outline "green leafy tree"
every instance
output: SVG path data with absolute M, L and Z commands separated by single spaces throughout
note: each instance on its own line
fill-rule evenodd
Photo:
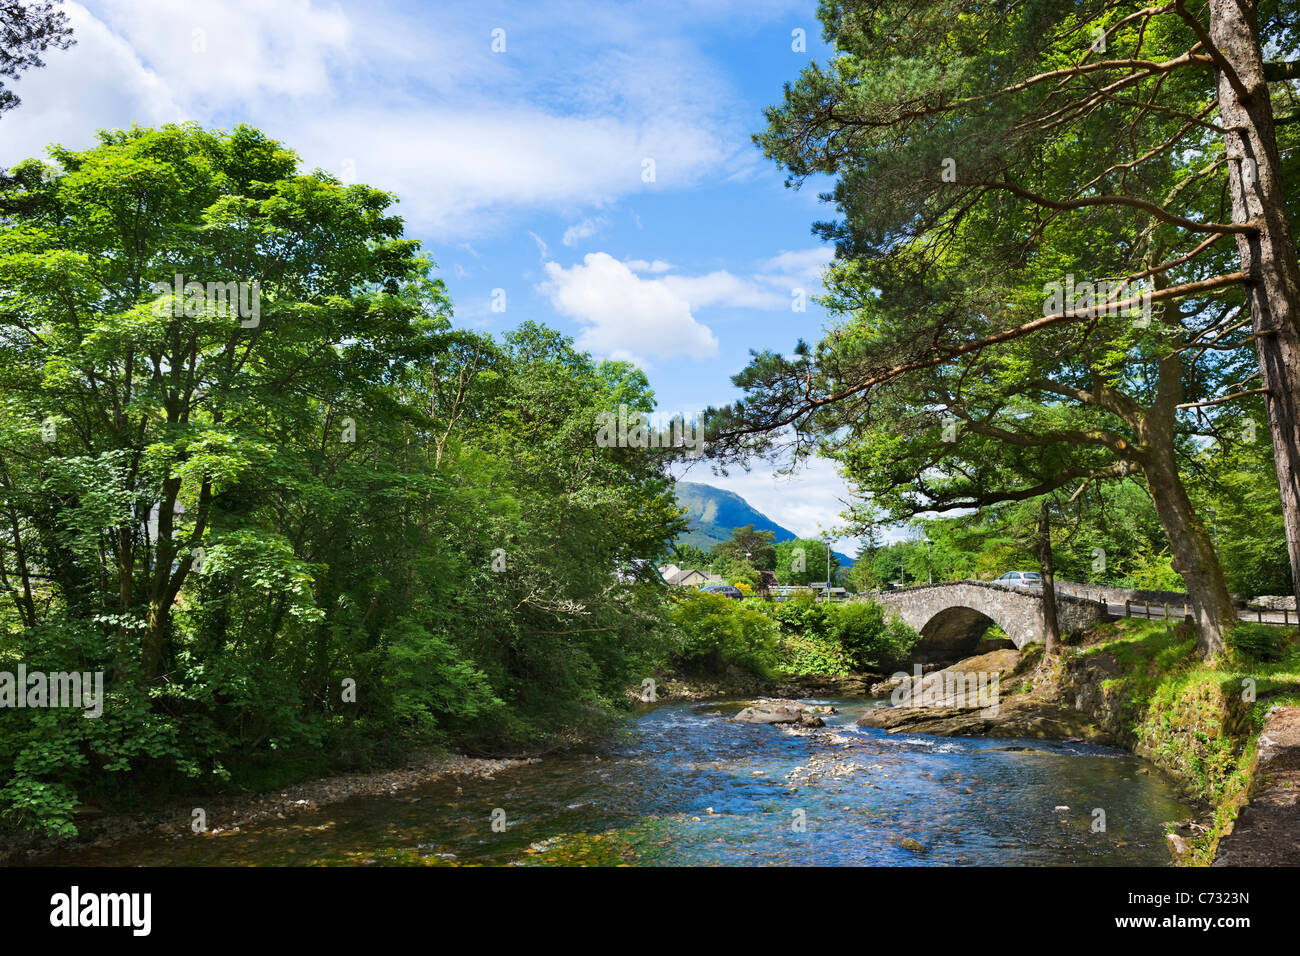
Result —
M 711 553 L 695 545 L 682 543 L 672 545 L 671 560 L 681 567 L 707 570 L 712 560 Z
M 774 546 L 775 533 L 767 530 L 756 530 L 753 524 L 733 529 L 731 538 L 716 545 L 713 549 L 715 559 L 736 562 L 746 562 L 758 570 L 774 570 L 777 552 Z
M 105 133 L 91 150 L 51 149 L 57 169 L 26 161 L 0 187 L 0 593 L 6 597 L 0 659 L 46 670 L 104 671 L 108 698 L 100 721 L 63 709 L 0 713 L 0 809 L 27 824 L 67 833 L 78 800 L 256 782 L 268 763 L 308 772 L 387 755 L 429 740 L 477 747 L 514 746 L 606 721 L 625 703 L 624 689 L 666 659 L 672 647 L 660 590 L 644 569 L 685 526 L 659 451 L 601 447 L 596 440 L 600 410 L 655 407 L 645 376 L 625 363 L 594 361 L 560 334 L 528 322 L 500 340 L 452 328 L 448 298 L 381 191 L 299 171 L 297 157 L 258 131 L 168 127 Z
M 757 568 L 742 556 L 738 558 L 730 554 L 725 554 L 715 557 L 711 564 L 714 573 L 720 576 L 725 583 L 738 585 L 742 582 L 752 589 L 757 589 L 762 581 L 762 576 Z
M 775 571 L 780 582 L 784 584 L 807 585 L 813 581 L 826 581 L 827 558 L 829 552 L 832 581 L 840 567 L 840 561 L 821 540 L 799 538 L 779 543 L 775 547 Z
M 827 71 L 812 66 L 770 114 L 762 146 L 798 178 L 818 171 L 839 175 L 835 199 L 845 218 L 818 227 L 836 240 L 842 258 L 830 271 L 828 306 L 846 319 L 815 351 L 797 347 L 793 361 L 765 352 L 738 378 L 747 400 L 716 419 L 723 432 L 815 434 L 893 517 L 1040 497 L 1057 489 L 1141 473 L 1149 486 L 1176 567 L 1193 596 L 1203 654 L 1219 653 L 1233 613 L 1214 547 L 1178 471 L 1205 430 L 1222 430 L 1225 403 L 1250 396 L 1252 340 L 1232 333 L 1263 313 L 1259 295 L 1243 289 L 1240 257 L 1216 238 L 1252 233 L 1257 227 L 1223 208 L 1216 182 L 1225 142 L 1192 119 L 1214 108 L 1213 83 L 1201 63 L 1166 61 L 1154 72 L 1131 58 L 1095 62 L 1094 39 L 1172 55 L 1197 40 L 1194 17 L 1184 9 L 1136 10 L 1126 19 L 1113 4 L 1060 13 L 1019 11 L 1008 16 L 972 6 L 959 18 L 861 3 L 824 3 L 828 35 L 842 52 Z M 1140 103 L 1085 90 L 1095 74 L 1120 73 L 1119 89 L 1144 90 Z M 1287 386 L 1279 387 L 1272 409 L 1286 418 Z M 1211 236 L 1188 251 L 1185 234 Z M 1288 315 L 1285 289 L 1272 314 Z M 1152 284 L 1136 295 L 1133 282 Z
M 845 218 L 819 227 L 845 257 L 887 260 L 900 248 L 924 258 L 946 251 L 955 232 L 978 220 L 989 225 L 985 243 L 961 249 L 975 276 L 1023 269 L 1052 225 L 1068 220 L 1080 236 L 1118 226 L 1128 239 L 1116 261 L 1091 263 L 1090 279 L 1151 280 L 1156 303 L 1184 303 L 1216 290 L 1236 290 L 1225 308 L 1168 310 L 1165 352 L 1191 364 L 1211 350 L 1249 348 L 1257 353 L 1258 388 L 1246 377 L 1225 393 L 1187 399 L 1164 388 L 1159 397 L 1173 406 L 1211 407 L 1256 393 L 1264 395 L 1287 530 L 1294 591 L 1300 591 L 1300 276 L 1288 213 L 1294 198 L 1295 89 L 1300 29 L 1285 3 L 1177 2 L 1156 6 L 1106 0 L 1069 5 L 1031 4 L 1006 9 L 972 2 L 899 5 L 868 0 L 823 0 L 819 14 L 837 54 L 827 67 L 811 65 L 768 114 L 769 126 L 758 141 L 798 179 L 817 172 L 838 176 L 834 197 Z M 974 328 L 939 306 L 912 328 L 911 347 L 885 361 L 871 362 L 808 394 L 807 405 L 846 401 L 911 370 L 944 365 L 1000 342 L 1060 333 L 1086 336 L 1097 314 L 1072 302 L 1045 311 L 1014 309 Z M 1195 582 L 1202 597 L 1202 650 L 1221 647 L 1221 586 L 1212 580 Z M 974 280 L 937 299 L 985 315 L 1000 284 Z M 1209 555 L 1193 526 L 1170 541 L 1176 566 L 1186 578 Z M 1058 383 L 1099 396 L 1108 379 Z
M 171 651 L 173 610 L 223 495 L 249 476 L 276 475 L 277 418 L 303 428 L 312 417 L 324 456 L 345 460 L 357 451 L 349 423 L 381 420 L 394 406 L 385 389 L 372 387 L 388 368 L 428 355 L 429 314 L 446 307 L 440 287 L 421 279 L 426 266 L 387 209 L 393 198 L 366 186 L 347 187 L 321 174 L 299 175 L 294 156 L 248 127 L 221 136 L 187 126 L 104 134 L 100 145 L 84 152 L 52 148 L 60 172 L 51 178 L 38 162 L 21 163 L 0 201 L 7 228 L 0 234 L 0 281 L 10 292 L 0 305 L 4 364 L 0 380 L 9 415 L 0 462 L 15 484 L 42 476 L 39 494 L 9 497 L 10 525 L 32 529 L 12 542 L 14 561 L 28 570 L 9 578 L 25 624 L 35 624 L 32 570 L 37 555 L 74 615 L 113 615 L 123 642 L 136 641 L 145 680 L 162 680 Z M 314 382 L 331 379 L 330 402 L 311 401 Z

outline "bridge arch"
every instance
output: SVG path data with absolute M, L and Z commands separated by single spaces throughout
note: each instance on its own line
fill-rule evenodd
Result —
M 925 663 L 933 661 L 953 661 L 1005 647 L 1021 648 L 1011 637 L 1006 626 L 985 610 L 963 605 L 956 604 L 940 609 L 919 627 L 913 626 L 922 638 L 911 650 L 916 662 Z M 989 631 L 996 626 L 1009 636 L 1005 639 L 990 638 Z
M 1031 642 L 1044 640 L 1043 615 L 1041 592 L 980 581 L 955 581 L 874 593 L 868 597 L 890 609 L 922 636 L 911 656 L 918 663 L 947 662 L 997 647 L 979 644 L 992 624 L 997 624 L 1015 648 L 1022 649 Z M 1105 603 L 1059 593 L 1057 599 L 1058 619 L 1063 632 L 1075 632 L 1108 617 Z

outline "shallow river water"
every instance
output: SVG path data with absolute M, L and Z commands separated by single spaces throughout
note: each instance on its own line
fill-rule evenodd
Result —
M 740 703 L 666 704 L 648 709 L 630 721 L 625 733 L 597 747 L 501 773 L 492 780 L 447 778 L 390 796 L 359 798 L 236 832 L 167 838 L 154 835 L 132 838 L 111 848 L 79 851 L 55 862 L 83 865 L 369 865 L 742 864 L 843 865 L 1167 865 L 1164 824 L 1193 815 L 1170 782 L 1154 767 L 1123 751 L 1082 744 L 979 738 L 943 738 L 859 728 L 853 722 L 873 701 L 819 699 L 840 709 L 821 730 L 799 732 L 725 721 Z

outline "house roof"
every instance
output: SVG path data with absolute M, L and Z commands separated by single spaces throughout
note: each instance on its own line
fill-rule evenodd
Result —
M 673 565 L 665 565 L 658 570 L 667 584 L 674 585 L 688 585 L 698 583 L 722 583 L 721 576 L 695 569 L 683 569 Z

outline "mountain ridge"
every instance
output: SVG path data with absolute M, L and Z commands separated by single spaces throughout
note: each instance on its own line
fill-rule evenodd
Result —
M 802 537 L 773 520 L 751 505 L 739 494 L 704 483 L 677 481 L 674 486 L 678 504 L 688 511 L 689 531 L 675 539 L 677 544 L 688 544 L 708 550 L 716 544 L 729 539 L 734 528 L 752 524 L 756 530 L 773 531 L 775 543 Z M 842 553 L 833 551 L 841 567 L 850 567 L 855 559 Z

